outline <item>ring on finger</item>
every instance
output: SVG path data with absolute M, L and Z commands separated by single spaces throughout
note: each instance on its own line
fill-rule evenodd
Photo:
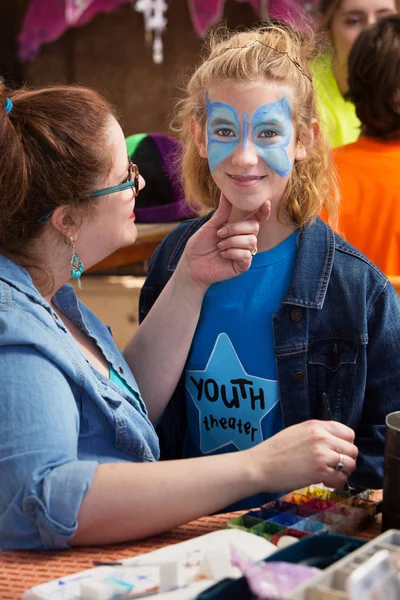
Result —
M 340 472 L 344 470 L 345 466 L 343 462 L 343 456 L 341 453 L 337 453 L 339 454 L 339 459 L 335 467 L 335 470 Z
M 255 256 L 257 253 L 257 247 L 255 247 L 253 251 L 251 253 L 252 256 Z

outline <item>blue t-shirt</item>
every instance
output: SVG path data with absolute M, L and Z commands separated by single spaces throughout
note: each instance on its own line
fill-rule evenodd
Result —
M 188 424 L 184 453 L 185 458 L 247 449 L 278 433 L 283 427 L 283 423 L 277 378 L 272 323 L 273 315 L 280 307 L 291 280 L 297 253 L 297 231 L 271 250 L 255 254 L 249 271 L 236 278 L 212 285 L 206 294 L 186 366 L 185 377 Z M 272 495 L 259 494 L 231 506 L 229 510 L 245 509 L 260 505 L 270 500 Z

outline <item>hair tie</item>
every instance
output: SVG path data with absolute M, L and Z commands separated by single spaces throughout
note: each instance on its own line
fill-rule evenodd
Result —
M 9 114 L 11 111 L 13 107 L 13 103 L 10 98 L 6 98 L 5 107 L 6 114 Z

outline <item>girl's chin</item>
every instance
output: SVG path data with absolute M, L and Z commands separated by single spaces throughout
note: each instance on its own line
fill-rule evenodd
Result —
M 244 199 L 244 198 L 231 197 L 227 196 L 227 198 L 231 204 L 234 210 L 247 213 L 256 211 L 263 205 L 265 201 L 265 197 L 261 198 L 248 198 Z

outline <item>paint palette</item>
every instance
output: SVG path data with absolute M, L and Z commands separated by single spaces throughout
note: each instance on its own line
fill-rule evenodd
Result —
M 228 522 L 227 527 L 247 531 L 262 537 L 280 547 L 283 536 L 300 539 L 307 536 L 331 533 L 352 535 L 365 524 L 367 520 L 376 514 L 381 499 L 378 493 L 372 490 L 354 489 L 347 493 L 326 488 L 321 485 L 303 488 L 290 493 L 243 515 L 232 519 Z
M 22 600 L 125 600 L 144 597 L 149 594 L 156 595 L 157 600 L 194 600 L 200 592 L 222 579 L 227 578 L 231 581 L 241 577 L 241 572 L 231 562 L 232 547 L 253 561 L 259 561 L 276 551 L 276 547 L 262 538 L 255 539 L 253 535 L 242 531 L 225 529 L 155 550 L 146 554 L 122 560 L 119 566 L 107 566 L 90 569 L 35 586 L 23 594 Z

